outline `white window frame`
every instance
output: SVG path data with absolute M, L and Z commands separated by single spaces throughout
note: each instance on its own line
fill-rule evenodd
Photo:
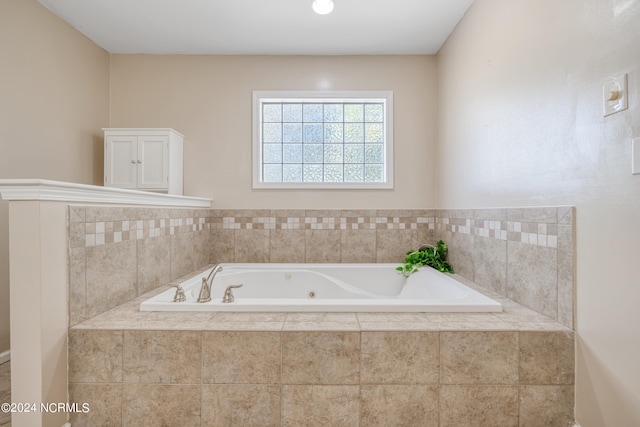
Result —
M 253 166 L 252 189 L 382 189 L 393 189 L 393 91 L 253 91 L 253 148 L 252 152 Z M 294 183 L 290 182 L 261 182 L 262 160 L 262 104 L 269 102 L 314 102 L 381 102 L 385 104 L 384 111 L 384 180 L 380 182 L 307 182 Z

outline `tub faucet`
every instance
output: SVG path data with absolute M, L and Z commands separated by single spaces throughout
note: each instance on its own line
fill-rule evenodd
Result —
M 243 286 L 243 284 L 239 284 L 239 285 L 228 285 L 224 293 L 224 295 L 222 301 L 224 303 L 230 303 L 234 301 L 235 299 L 232 290 Z
M 199 303 L 203 303 L 211 301 L 211 287 L 215 276 L 218 272 L 222 270 L 222 266 L 223 265 L 219 264 L 214 267 L 206 278 L 202 277 L 202 285 L 197 301 Z

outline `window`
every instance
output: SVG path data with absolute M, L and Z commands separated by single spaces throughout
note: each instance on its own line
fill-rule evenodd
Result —
M 253 188 L 274 189 L 294 189 L 362 188 L 384 189 L 393 188 L 392 92 L 253 92 Z

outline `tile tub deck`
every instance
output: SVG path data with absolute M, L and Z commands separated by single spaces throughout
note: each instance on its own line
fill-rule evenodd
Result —
M 145 425 L 222 426 L 226 425 L 295 426 L 303 425 L 388 426 L 396 425 L 413 426 L 566 426 L 573 421 L 574 383 L 574 335 L 571 329 L 460 277 L 457 279 L 503 304 L 504 313 L 231 313 L 139 312 L 138 304 L 150 296 L 167 288 L 163 287 L 69 328 L 69 389 L 71 402 L 90 403 L 90 412 L 71 414 L 72 425 Z

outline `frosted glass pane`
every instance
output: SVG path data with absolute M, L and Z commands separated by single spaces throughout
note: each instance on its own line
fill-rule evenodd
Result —
M 366 144 L 365 147 L 365 163 L 383 163 L 383 144 Z
M 364 128 L 363 124 L 355 124 L 345 123 L 344 128 L 344 141 L 347 143 L 360 143 L 364 142 Z
M 343 145 L 339 144 L 325 144 L 324 147 L 324 163 L 343 163 Z
M 303 141 L 306 143 L 314 143 L 323 142 L 323 124 L 304 124 L 304 137 Z
M 263 126 L 263 142 L 267 143 L 272 142 L 282 142 L 282 127 L 280 123 L 264 123 Z
M 283 104 L 282 109 L 282 122 L 302 122 L 302 104 Z
M 365 100 L 333 99 L 325 103 L 320 97 L 310 99 L 282 99 L 280 103 L 273 99 L 261 104 L 262 124 L 261 122 L 262 176 L 263 182 L 313 183 L 332 182 L 367 182 L 372 183 L 383 182 L 385 173 L 385 114 L 384 103 L 373 99 L 369 103 Z
M 360 144 L 354 144 L 352 145 L 344 145 L 344 163 L 364 163 L 364 146 Z
M 324 165 L 324 182 L 343 182 L 343 168 L 342 164 L 338 165 Z
M 338 124 L 325 124 L 324 127 L 325 134 L 324 135 L 324 141 L 328 143 L 343 142 L 343 127 L 342 123 Z
M 371 124 L 367 123 L 365 126 L 365 142 L 383 142 L 383 128 L 382 124 Z
M 363 108 L 363 104 L 344 104 L 344 122 L 363 122 L 364 120 Z
M 303 152 L 304 162 L 309 163 L 322 163 L 323 159 L 323 146 L 320 144 L 312 144 L 303 146 Z
M 283 160 L 282 158 L 283 163 L 302 163 L 302 144 L 284 144 L 283 147 Z
M 303 118 L 304 122 L 323 122 L 323 104 L 303 104 Z
M 283 167 L 283 182 L 302 182 L 302 164 L 284 164 Z
M 263 144 L 263 159 L 264 163 L 282 163 L 282 144 Z
M 362 164 L 344 164 L 344 182 L 363 182 L 364 168 Z
M 365 122 L 383 122 L 383 104 L 365 104 Z
M 281 165 L 277 164 L 264 164 L 263 167 L 263 182 L 282 182 L 282 169 Z
M 383 169 L 382 165 L 365 165 L 365 182 L 383 182 Z
M 283 142 L 302 142 L 302 123 L 294 124 L 289 124 L 285 123 L 283 126 Z
M 323 174 L 323 168 L 321 164 L 304 164 L 303 167 L 303 172 L 304 182 L 322 182 Z
M 324 104 L 324 122 L 343 122 L 343 104 Z
M 281 122 L 282 104 L 278 103 L 279 104 L 263 104 L 263 122 Z

